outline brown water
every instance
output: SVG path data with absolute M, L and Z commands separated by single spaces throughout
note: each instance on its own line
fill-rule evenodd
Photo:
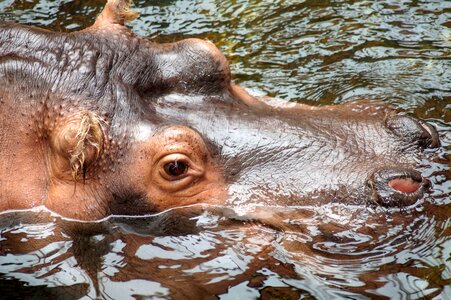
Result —
M 132 218 L 115 217 L 98 223 L 81 223 L 64 220 L 45 211 L 11 212 L 0 215 L 0 299 L 76 299 L 80 298 L 137 299 L 329 299 L 338 298 L 451 299 L 451 37 L 451 1 L 351 1 L 229 0 L 217 1 L 159 0 L 161 1 L 134 1 L 141 17 L 130 25 L 137 34 L 158 41 L 174 41 L 189 37 L 209 38 L 224 52 L 230 61 L 235 81 L 248 88 L 288 100 L 320 105 L 345 102 L 358 98 L 382 99 L 407 112 L 430 121 L 439 129 L 444 148 L 428 152 L 428 157 L 421 162 L 423 174 L 432 181 L 434 189 L 420 204 L 398 211 L 335 204 L 318 207 L 297 207 L 279 211 L 264 207 L 279 221 L 269 224 L 231 219 L 230 212 L 206 207 L 181 208 L 155 216 Z M 0 18 L 62 31 L 77 30 L 90 25 L 103 5 L 103 1 L 38 1 L 0 0 Z

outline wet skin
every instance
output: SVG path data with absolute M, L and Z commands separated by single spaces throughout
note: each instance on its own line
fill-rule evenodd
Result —
M 429 184 L 416 169 L 425 149 L 440 146 L 437 133 L 431 125 L 408 116 L 399 115 L 384 104 L 361 100 L 338 106 L 315 107 L 288 103 L 275 99 L 254 97 L 241 88 L 232 84 L 228 63 L 222 53 L 208 41 L 190 39 L 170 44 L 159 44 L 137 37 L 123 24 L 127 17 L 123 12 L 124 1 L 110 1 L 94 25 L 84 30 L 67 34 L 54 32 L 12 23 L 0 22 L 0 164 L 0 210 L 29 208 L 42 205 L 59 214 L 74 219 L 94 220 L 113 214 L 144 214 L 197 203 L 218 204 L 233 207 L 250 204 L 283 206 L 292 205 L 317 204 L 338 201 L 353 204 L 372 204 L 388 206 L 405 206 L 421 199 Z

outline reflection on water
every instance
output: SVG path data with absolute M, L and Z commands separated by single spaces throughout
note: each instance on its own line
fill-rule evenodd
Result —
M 2 295 L 42 299 L 89 297 L 132 299 L 141 296 L 157 298 L 196 299 L 251 299 L 262 298 L 311 299 L 392 297 L 402 299 L 432 298 L 437 299 L 451 298 L 451 170 L 451 103 L 450 38 L 449 3 L 442 1 L 318 1 L 260 0 L 213 1 L 161 0 L 159 1 L 134 1 L 141 17 L 129 25 L 139 34 L 155 41 L 173 41 L 188 37 L 208 38 L 221 48 L 230 61 L 235 80 L 247 87 L 289 100 L 318 104 L 340 103 L 359 98 L 381 99 L 433 123 L 439 130 L 444 148 L 433 151 L 421 162 L 423 173 L 435 186 L 424 202 L 401 211 L 390 211 L 365 207 L 330 205 L 319 207 L 301 207 L 279 210 L 262 208 L 273 215 L 254 221 L 236 220 L 231 212 L 224 209 L 195 207 L 175 210 L 155 216 L 136 218 L 114 218 L 92 224 L 65 221 L 44 211 L 0 214 L 0 290 Z M 0 4 L 0 17 L 61 31 L 77 30 L 89 26 L 103 5 L 103 1 L 36 1 L 2 0 Z
M 65 221 L 44 211 L 2 214 L 0 262 L 2 277 L 0 283 L 2 289 L 20 296 L 38 295 L 51 298 L 69 295 L 75 299 L 85 295 L 91 297 L 131 299 L 137 296 L 153 296 L 157 298 L 195 299 L 216 295 L 221 299 L 252 299 L 264 295 L 297 299 L 302 296 L 323 299 L 335 297 L 370 298 L 375 296 L 428 297 L 449 295 L 451 249 L 449 208 L 443 214 L 443 207 L 427 203 L 403 212 L 392 212 L 364 207 L 337 205 L 328 205 L 321 207 L 300 207 L 275 212 L 273 217 L 284 226 L 284 231 L 276 230 L 259 222 L 242 222 L 224 216 L 219 209 L 194 207 L 175 210 L 156 216 L 132 218 L 114 218 L 94 224 Z

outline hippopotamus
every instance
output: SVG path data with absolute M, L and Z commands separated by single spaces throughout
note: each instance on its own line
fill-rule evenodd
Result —
M 310 106 L 252 94 L 232 82 L 230 69 L 226 58 L 211 42 L 200 39 L 189 39 L 167 44 L 158 44 L 135 35 L 125 24 L 137 16 L 129 7 L 129 1 L 109 0 L 92 26 L 76 32 L 63 33 L 2 21 L 0 25 L 0 163 L 0 211 L 44 207 L 64 217 L 80 220 L 96 220 L 112 215 L 142 215 L 195 204 L 218 205 L 227 207 L 321 205 L 325 203 L 337 202 L 353 205 L 374 205 L 386 207 L 401 207 L 413 204 L 422 199 L 430 184 L 420 173 L 418 161 L 424 156 L 424 149 L 439 147 L 439 137 L 434 127 L 426 122 L 398 112 L 385 103 L 362 99 L 338 105 L 324 106 Z

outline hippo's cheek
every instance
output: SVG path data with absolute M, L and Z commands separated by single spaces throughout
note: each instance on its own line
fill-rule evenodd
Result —
M 48 131 L 49 146 L 48 165 L 49 176 L 48 195 L 44 204 L 51 210 L 70 218 L 88 220 L 92 220 L 102 218 L 110 211 L 105 204 L 111 196 L 108 190 L 107 178 L 100 176 L 99 167 L 101 159 L 104 155 L 105 137 L 100 118 L 94 113 L 89 111 L 81 111 L 74 114 L 57 119 L 52 129 Z
M 170 126 L 162 129 L 146 141 L 137 145 L 130 156 L 133 162 L 130 166 L 130 177 L 141 192 L 146 194 L 148 199 L 157 211 L 165 210 L 170 208 L 199 203 L 205 203 L 214 204 L 223 202 L 227 194 L 226 188 L 222 174 L 222 170 L 216 162 L 211 151 L 207 146 L 200 134 L 190 128 L 182 126 Z

